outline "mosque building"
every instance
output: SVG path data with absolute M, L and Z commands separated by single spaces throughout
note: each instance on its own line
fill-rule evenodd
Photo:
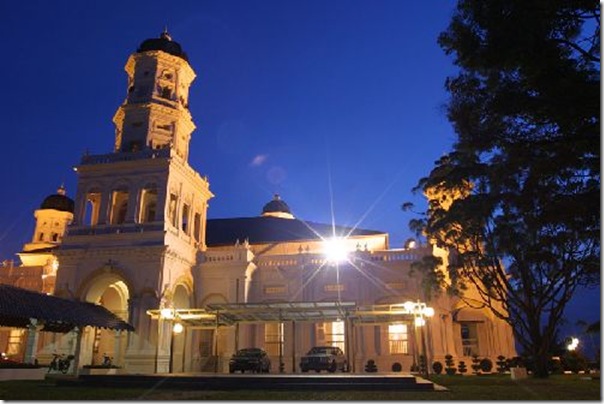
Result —
M 62 297 L 100 304 L 133 326 L 135 331 L 128 332 L 89 327 L 59 335 L 40 332 L 36 357 L 46 364 L 54 351 L 76 353 L 79 366 L 100 364 L 106 354 L 126 373 L 227 372 L 229 359 L 238 348 L 262 347 L 271 356 L 272 372 L 300 373 L 299 360 L 312 346 L 339 346 L 345 353 L 350 371 L 361 372 L 366 361 L 374 360 L 379 371 L 390 371 L 398 366 L 407 373 L 422 357 L 443 363 L 446 354 L 470 363 L 473 353 L 496 362 L 496 356 L 516 357 L 511 327 L 485 309 L 469 308 L 460 300 L 443 293 L 429 297 L 423 291 L 421 275 L 410 266 L 425 256 L 441 257 L 445 266 L 449 255 L 438 247 L 407 243 L 404 248 L 390 248 L 387 232 L 311 222 L 295 217 L 285 200 L 278 195 L 258 209 L 258 217 L 207 219 L 208 203 L 213 196 L 208 179 L 189 165 L 189 142 L 196 127 L 188 108 L 189 89 L 196 76 L 181 45 L 164 32 L 159 37 L 145 40 L 126 62 L 127 96 L 114 115 L 115 141 L 111 153 L 84 156 L 76 167 L 77 189 L 73 201 L 62 186 L 33 212 L 37 223 L 31 240 L 18 254 L 22 264 L 0 267 L 0 282 Z M 22 351 L 23 331 L 1 328 L 0 349 L 15 355 Z

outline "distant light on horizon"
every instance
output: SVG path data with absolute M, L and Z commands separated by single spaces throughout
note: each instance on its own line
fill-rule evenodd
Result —
M 569 351 L 573 351 L 578 347 L 579 343 L 579 339 L 575 337 L 571 337 L 570 341 L 567 346 L 567 350 Z

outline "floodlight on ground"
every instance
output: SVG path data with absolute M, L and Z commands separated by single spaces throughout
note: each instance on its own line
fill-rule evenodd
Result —
M 323 253 L 327 261 L 331 263 L 338 263 L 346 261 L 348 259 L 349 251 L 347 247 L 345 239 L 337 237 L 332 238 L 323 240 Z

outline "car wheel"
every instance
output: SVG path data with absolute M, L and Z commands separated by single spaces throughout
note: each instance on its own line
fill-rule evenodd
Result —
M 301 370 L 303 373 L 307 373 L 308 371 L 309 370 L 305 368 L 301 368 Z
M 328 370 L 330 373 L 334 373 L 337 369 L 337 363 L 334 361 L 333 361 L 330 366 Z
M 320 373 L 321 370 L 319 369 L 315 369 L 316 373 Z

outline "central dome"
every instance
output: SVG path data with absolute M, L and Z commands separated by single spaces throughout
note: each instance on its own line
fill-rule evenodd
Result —
M 188 62 L 188 58 L 186 54 L 182 49 L 181 45 L 173 40 L 166 30 L 157 38 L 151 38 L 144 41 L 142 43 L 137 50 L 138 53 L 149 51 L 159 50 L 167 53 L 181 58 Z
M 262 212 L 263 217 L 269 216 L 270 217 L 277 217 L 281 218 L 294 219 L 294 217 L 291 213 L 290 209 L 286 202 L 282 200 L 278 194 L 275 194 L 273 200 L 264 205 Z

